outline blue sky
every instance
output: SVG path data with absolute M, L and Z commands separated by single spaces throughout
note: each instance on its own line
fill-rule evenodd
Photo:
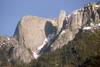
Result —
M 60 10 L 64 10 L 68 13 L 67 14 L 72 12 L 73 10 L 83 7 L 84 5 L 85 4 L 89 2 L 93 2 L 98 1 L 100 0 L 0 0 L 0 34 L 3 35 L 13 35 L 14 32 L 17 24 L 21 17 L 24 16 L 30 15 L 34 16 L 47 17 L 54 18 L 52 17 L 57 17 L 60 11 Z

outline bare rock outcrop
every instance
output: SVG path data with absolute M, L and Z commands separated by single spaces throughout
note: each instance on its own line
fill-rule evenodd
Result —
M 17 26 L 14 36 L 15 37 L 16 37 L 19 42 L 20 45 L 22 45 L 28 49 L 32 50 L 30 51 L 34 51 L 37 49 L 35 48 L 42 44 L 43 40 L 44 40 L 45 36 L 44 28 L 46 23 L 46 20 L 41 19 L 41 18 L 29 16 L 26 16 L 22 18 Z
M 26 50 L 24 49 L 29 50 L 30 50 L 31 54 L 32 53 L 31 55 L 35 58 L 37 58 L 37 53 L 34 53 L 38 51 L 39 54 L 42 48 L 43 48 L 46 43 L 43 41 L 47 40 L 45 39 L 51 37 L 51 34 L 55 34 L 54 35 L 58 32 L 60 31 L 60 29 L 63 24 L 63 20 L 64 20 L 66 15 L 63 14 L 65 14 L 64 11 L 61 11 L 61 12 L 58 18 L 56 19 L 50 19 L 42 18 L 34 16 L 26 16 L 22 17 L 22 18 L 19 22 L 17 26 L 16 30 L 14 34 L 14 36 L 16 39 L 17 41 L 18 39 L 19 47 L 21 44 L 22 50 L 19 48 L 18 51 L 14 52 L 18 54 L 20 55 L 16 55 L 16 54 L 14 55 L 17 56 L 17 57 L 22 55 L 22 53 L 26 53 L 24 51 Z M 24 62 L 27 62 L 27 60 L 24 60 L 27 59 L 28 59 L 28 57 L 24 55 L 23 57 L 20 57 L 21 60 L 22 58 Z M 59 31 L 58 30 L 59 28 Z M 24 58 L 26 58 L 24 59 L 23 58 Z
M 19 22 L 16 28 L 16 30 L 14 34 L 14 36 L 18 42 L 19 46 L 17 47 L 22 46 L 19 48 L 15 48 L 17 49 L 15 53 L 12 55 L 14 55 L 14 59 L 16 59 L 16 57 L 20 57 L 21 61 L 25 62 L 26 63 L 30 62 L 32 59 L 37 58 L 42 54 L 48 50 L 49 48 L 52 51 L 58 48 L 60 48 L 64 45 L 68 43 L 69 41 L 73 40 L 75 36 L 78 32 L 81 29 L 85 26 L 90 25 L 90 23 L 95 24 L 96 24 L 97 21 L 99 24 L 100 16 L 100 6 L 95 8 L 96 9 L 92 10 L 87 9 L 91 6 L 87 6 L 86 8 L 82 8 L 72 12 L 73 13 L 67 16 L 65 11 L 61 11 L 61 13 L 60 13 L 58 18 L 54 19 L 42 18 L 34 16 L 26 16 L 22 17 L 22 18 Z M 24 55 L 23 56 L 22 53 L 24 54 Z M 25 55 L 26 54 L 28 54 L 28 55 Z M 26 60 L 29 59 L 28 61 Z M 28 53 L 30 53 L 29 55 Z
M 92 27 L 93 28 L 96 29 L 96 28 L 100 29 L 99 22 L 100 24 L 100 12 L 99 14 L 100 9 L 100 5 L 95 5 L 97 6 L 93 8 L 95 9 L 93 10 L 92 10 L 87 9 L 94 6 L 89 5 L 89 6 L 76 10 L 72 12 L 73 13 L 67 16 L 66 15 L 66 20 L 68 20 L 64 22 L 68 23 L 65 25 L 68 26 L 67 29 L 63 30 L 62 31 L 60 35 L 59 36 L 52 45 L 51 51 L 52 50 L 53 51 L 58 48 L 60 48 L 72 40 L 73 40 L 76 35 L 79 31 L 79 30 L 83 31 L 82 30 L 84 31 L 84 27 L 86 31 L 87 29 L 89 32 L 89 28 L 88 30 L 89 26 L 91 30 L 92 29 L 91 31 L 93 31 Z

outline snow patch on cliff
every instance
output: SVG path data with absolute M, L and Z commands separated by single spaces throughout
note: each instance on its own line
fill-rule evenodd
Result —
M 47 46 L 47 42 L 48 44 L 51 40 L 51 38 L 52 40 L 54 36 L 54 32 L 53 34 L 49 34 L 47 38 L 45 38 L 42 45 L 38 47 L 36 51 L 34 52 L 32 51 L 34 58 L 36 59 L 41 55 L 39 53 L 46 44 Z

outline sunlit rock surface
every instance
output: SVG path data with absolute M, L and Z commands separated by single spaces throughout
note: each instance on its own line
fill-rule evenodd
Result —
M 60 48 L 66 44 L 66 45 L 75 38 L 76 34 L 80 31 L 78 30 L 84 31 L 89 30 L 93 32 L 93 30 L 98 29 L 100 29 L 100 6 L 96 5 L 95 9 L 93 10 L 89 10 L 84 7 L 85 8 L 81 8 L 74 11 L 71 14 L 67 15 L 66 16 L 66 12 L 62 10 L 57 18 L 45 18 L 33 16 L 26 16 L 22 17 L 17 25 L 16 29 L 12 38 L 6 38 L 7 42 L 9 42 L 10 46 L 9 48 L 7 45 L 9 43 L 4 42 L 0 44 L 0 47 L 2 47 L 2 45 L 6 45 L 8 49 L 6 50 L 4 49 L 5 52 L 4 57 L 8 58 L 6 60 L 13 63 L 18 63 L 22 62 L 27 63 L 31 62 L 31 60 L 36 59 L 40 56 L 46 52 L 53 51 L 57 49 L 58 48 Z M 87 8 L 89 7 L 88 5 Z

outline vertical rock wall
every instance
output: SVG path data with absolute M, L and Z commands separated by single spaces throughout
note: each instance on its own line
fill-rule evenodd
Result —
M 61 11 L 58 18 L 54 19 L 47 19 L 38 17 L 26 16 L 21 19 L 17 26 L 16 30 L 14 34 L 14 36 L 18 41 L 20 47 L 20 44 L 22 48 L 16 50 L 19 50 L 13 55 L 15 55 L 15 60 L 16 58 L 16 53 L 17 53 L 19 57 L 20 55 L 21 57 L 20 58 L 22 61 L 27 63 L 31 61 L 24 60 L 30 58 L 23 55 L 22 57 L 21 54 L 22 52 L 23 54 L 24 48 L 26 51 L 27 49 L 26 54 L 28 50 L 28 52 L 31 52 L 29 53 L 31 54 L 30 55 L 34 57 L 34 55 L 32 54 L 31 53 L 32 53 L 36 52 L 35 53 L 35 55 L 37 55 L 42 53 L 46 51 L 45 49 L 49 49 L 50 47 L 51 51 L 52 51 L 58 48 L 62 48 L 61 47 L 69 42 L 74 39 L 75 36 L 82 27 L 87 25 L 91 23 L 91 22 L 95 23 L 97 21 L 100 22 L 99 19 L 100 21 L 100 7 L 99 7 L 95 9 L 96 12 L 94 13 L 95 19 L 94 19 L 95 21 L 91 21 L 91 19 L 93 20 L 93 18 L 91 17 L 93 13 L 92 12 L 90 17 L 90 14 L 89 14 L 87 9 L 85 12 L 85 8 L 83 8 L 73 11 L 72 14 L 67 16 L 65 12 L 66 11 Z M 41 50 L 40 48 L 41 46 Z M 55 41 L 52 41 L 53 40 Z M 51 43 L 52 42 L 54 43 Z

